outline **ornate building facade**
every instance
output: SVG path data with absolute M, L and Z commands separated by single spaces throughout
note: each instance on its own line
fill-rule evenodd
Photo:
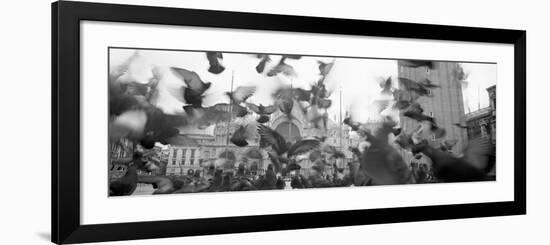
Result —
M 271 162 L 266 152 L 258 149 L 260 136 L 256 134 L 254 138 L 249 141 L 249 145 L 244 147 L 239 147 L 231 143 L 229 139 L 238 128 L 239 124 L 233 121 L 229 123 L 220 123 L 216 124 L 213 131 L 213 135 L 205 134 L 190 134 L 180 135 L 178 142 L 169 146 L 166 170 L 166 175 L 181 175 L 186 174 L 189 169 L 201 170 L 205 167 L 216 163 L 217 159 L 226 154 L 234 159 L 234 165 L 225 166 L 225 168 L 231 168 L 235 167 L 240 163 L 245 163 L 249 168 L 256 169 L 260 173 L 264 171 Z M 348 149 L 351 143 L 349 127 L 336 123 L 329 119 L 327 123 L 327 129 L 325 130 L 313 127 L 306 119 L 302 111 L 301 112 L 296 103 L 292 111 L 292 120 L 279 111 L 272 114 L 269 122 L 264 124 L 274 129 L 288 140 L 293 141 L 300 139 L 326 136 L 326 142 L 340 149 L 345 154 L 348 159 L 352 159 L 352 154 Z M 301 173 L 307 174 L 312 164 L 308 159 L 299 163 L 302 167 Z M 346 161 L 337 161 L 338 168 L 347 166 Z
M 109 151 L 110 153 L 108 167 L 109 172 L 109 176 L 115 178 L 120 177 L 124 175 L 128 166 L 128 163 L 132 161 L 134 151 L 134 147 L 138 147 L 140 146 L 134 145 L 132 141 L 126 138 L 122 138 L 116 142 L 109 142 Z M 160 146 L 156 146 L 148 150 L 142 149 L 147 160 L 159 165 L 158 169 L 151 172 L 145 172 L 138 169 L 138 175 L 165 175 L 166 171 L 166 164 L 168 156 L 166 149 L 162 149 Z
M 468 137 L 471 138 L 482 137 L 490 139 L 493 144 L 496 144 L 496 84 L 486 89 L 489 95 L 490 103 L 488 107 L 482 108 L 473 112 L 466 114 L 466 123 L 468 127 Z

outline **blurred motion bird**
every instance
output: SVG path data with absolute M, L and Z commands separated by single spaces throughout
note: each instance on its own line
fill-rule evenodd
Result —
M 462 129 L 469 129 L 469 126 L 468 125 L 464 125 L 459 123 L 457 123 L 453 124 L 453 125 L 458 127 Z
M 420 122 L 427 121 L 433 123 L 435 122 L 434 118 L 423 114 L 423 110 L 424 111 L 418 103 L 412 103 L 403 114 L 405 116 Z
M 390 77 L 381 80 L 383 81 L 380 82 L 380 86 L 382 89 L 381 94 L 386 95 L 392 95 L 392 84 L 391 75 Z
M 300 88 L 296 88 L 292 89 L 294 96 L 294 98 L 298 101 L 310 102 L 311 101 L 311 97 L 312 95 L 311 90 L 308 90 Z
M 262 124 L 258 124 L 258 132 L 260 136 L 260 148 L 264 148 L 271 147 L 275 154 L 271 153 L 275 161 L 282 162 L 288 162 L 288 159 L 294 156 L 305 153 L 318 147 L 319 147 L 320 143 L 317 139 L 309 139 L 299 140 L 292 144 L 286 140 L 283 136 L 276 131 Z
M 425 85 L 422 83 L 417 82 L 407 78 L 399 77 L 398 79 L 400 87 L 401 89 L 401 87 L 408 91 L 413 92 L 419 95 L 420 96 L 431 96 L 430 88 L 429 88 Z
M 452 140 L 445 140 L 440 143 L 440 150 L 445 151 L 451 151 L 454 146 L 458 143 L 458 140 L 454 139 Z
M 245 103 L 248 108 L 260 116 L 257 120 L 260 123 L 264 123 L 268 122 L 270 118 L 269 116 L 277 110 L 277 108 L 275 105 L 265 106 L 261 105 L 263 104 L 256 105 L 252 103 Z
M 192 193 L 203 192 L 207 191 L 212 187 L 213 183 L 213 182 L 204 179 L 200 179 L 200 180 L 192 182 L 182 186 L 178 189 L 173 192 L 173 193 L 177 194 L 178 193 Z
M 240 104 L 244 102 L 256 92 L 256 87 L 254 86 L 240 86 L 231 92 L 226 92 L 226 94 L 230 99 L 233 104 Z
M 254 132 L 255 132 L 254 126 L 247 124 L 245 125 L 241 125 L 233 134 L 230 140 L 232 143 L 240 147 L 243 147 L 248 145 L 248 140 L 249 140 L 254 136 Z
M 222 73 L 225 69 L 225 67 L 224 66 L 220 64 L 220 60 L 223 59 L 223 56 L 221 52 L 206 52 L 206 56 L 208 60 L 209 64 L 208 72 L 215 74 L 219 74 Z
M 430 80 L 426 78 L 425 78 L 421 80 L 420 81 L 419 83 L 426 88 L 431 89 L 435 88 L 439 88 L 440 86 L 435 84 Z
M 204 108 L 202 107 L 196 108 L 192 106 L 185 106 L 183 107 L 185 111 L 191 118 L 189 123 L 196 125 L 199 129 L 203 129 L 220 122 L 228 121 L 231 117 L 231 113 L 238 114 L 239 107 L 235 106 L 232 108 L 234 112 L 229 112 L 229 104 L 223 103 L 219 103 L 209 107 Z
M 256 67 L 255 68 L 258 74 L 259 73 L 263 73 L 264 70 L 267 63 L 271 61 L 269 55 L 263 54 L 258 54 L 257 57 L 258 59 L 259 57 L 260 61 Z
M 394 103 L 393 107 L 400 110 L 403 110 L 407 108 L 412 104 L 416 102 L 416 100 L 420 97 L 416 92 L 412 92 L 405 90 L 398 89 L 394 89 L 392 93 L 394 98 L 395 103 Z
M 320 75 L 324 77 L 328 75 L 328 74 L 332 69 L 332 68 L 334 65 L 334 61 L 329 63 L 327 63 L 320 61 L 316 61 L 318 62 L 318 66 L 320 73 Z
M 494 148 L 488 140 L 484 138 L 477 138 L 469 141 L 467 146 L 463 151 L 463 156 L 459 157 L 455 157 L 451 153 L 440 150 L 431 146 L 425 141 L 417 144 L 413 147 L 415 152 L 421 152 L 432 160 L 432 167 L 435 177 L 446 182 L 482 181 L 486 179 L 487 175 L 487 169 L 491 168 L 490 164 L 495 164 L 488 159 L 494 154 Z
M 142 137 L 144 133 L 145 128 L 147 121 L 147 113 L 142 110 L 130 110 L 121 113 L 120 115 L 112 117 L 109 123 L 109 138 L 112 140 L 116 140 L 120 139 L 124 137 L 132 139 L 138 139 Z
M 320 108 L 316 105 L 313 105 L 306 109 L 305 115 L 306 119 L 314 128 L 321 129 L 327 129 L 328 117 L 328 112 L 322 112 Z
M 144 146 L 145 148 L 150 149 L 154 146 L 155 142 L 158 142 L 164 144 L 168 144 L 172 137 L 177 136 L 179 132 L 178 128 L 189 124 L 189 118 L 183 115 L 174 115 L 166 114 L 159 109 L 155 108 L 147 111 L 147 122 L 144 131 L 144 135 L 140 140 L 140 144 Z
M 138 176 L 137 182 L 140 183 L 152 184 L 155 189 L 156 190 L 152 193 L 154 194 L 169 194 L 175 191 L 174 186 L 174 185 L 171 179 L 165 176 Z
M 394 143 L 395 143 L 403 149 L 405 149 L 410 150 L 413 144 L 415 143 L 412 141 L 412 137 L 410 134 L 402 133 L 395 138 Z
M 285 63 L 286 58 L 288 58 L 291 56 L 283 56 L 278 63 L 278 64 L 273 67 L 266 75 L 269 77 L 277 75 L 281 73 L 287 76 L 296 77 L 297 75 L 296 71 L 295 70 L 293 67 Z
M 415 68 L 420 67 L 427 67 L 430 69 L 434 69 L 435 67 L 435 62 L 427 60 L 399 60 L 400 64 L 403 66 Z
M 368 140 L 371 145 L 364 151 L 360 160 L 361 164 L 361 168 L 365 169 L 368 175 L 373 178 L 375 184 L 381 185 L 390 184 L 404 184 L 411 183 L 411 174 L 409 169 L 396 149 L 388 144 L 388 136 L 392 131 L 394 124 L 388 122 L 384 122 L 380 129 L 373 135 L 368 132 Z
M 118 79 L 121 74 L 115 75 L 109 81 L 109 115 L 119 115 L 124 112 L 130 110 L 143 110 L 152 107 L 154 102 L 158 97 L 157 85 L 162 78 L 162 72 L 159 71 L 158 67 L 156 67 L 151 70 L 152 76 L 147 83 L 141 83 L 134 81 L 127 81 L 123 82 Z M 117 69 L 115 68 L 110 74 L 115 73 Z
M 118 196 L 131 195 L 135 190 L 137 186 L 138 178 L 137 173 L 138 169 L 147 170 L 146 166 L 146 162 L 142 160 L 142 154 L 135 153 L 132 160 L 124 165 L 128 166 L 124 176 L 116 180 L 110 181 L 109 186 L 109 196 Z
M 184 81 L 187 86 L 183 88 L 183 97 L 186 103 L 196 108 L 200 108 L 202 106 L 203 96 L 204 92 L 210 88 L 211 84 L 210 82 L 204 82 L 199 76 L 196 72 L 191 71 L 181 68 L 171 67 L 172 72 L 179 78 Z

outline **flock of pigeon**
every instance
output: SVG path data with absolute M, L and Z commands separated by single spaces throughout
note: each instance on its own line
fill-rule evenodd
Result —
M 420 126 L 413 132 L 404 132 L 395 121 L 388 117 L 379 129 L 373 130 L 347 116 L 343 122 L 361 137 L 360 144 L 349 148 L 354 155 L 347 172 L 335 165 L 335 160 L 347 158 L 342 151 L 327 143 L 325 137 L 289 140 L 267 125 L 272 114 L 279 110 L 291 120 L 294 107 L 298 107 L 312 127 L 326 130 L 328 117 L 327 109 L 331 107 L 330 92 L 325 85 L 325 78 L 330 72 L 335 62 L 327 63 L 319 61 L 319 80 L 311 84 L 309 89 L 280 86 L 272 95 L 274 103 L 270 105 L 254 104 L 246 101 L 257 91 L 255 86 L 241 86 L 225 94 L 231 102 L 205 107 L 202 100 L 212 84 L 202 80 L 196 72 L 178 67 L 171 67 L 170 71 L 181 80 L 181 85 L 169 93 L 184 104 L 182 113 L 167 114 L 154 104 L 159 95 L 157 87 L 164 74 L 157 68 L 152 69 L 153 77 L 146 84 L 122 79 L 135 55 L 109 72 L 109 137 L 111 142 L 122 145 L 120 139 L 129 139 L 132 143 L 133 158 L 122 164 L 127 166 L 125 174 L 110 181 L 109 192 L 110 196 L 132 195 L 138 183 L 151 184 L 157 194 L 284 189 L 289 178 L 291 188 L 309 188 L 438 182 L 479 181 L 489 179 L 487 173 L 494 165 L 494 146 L 484 139 L 472 139 L 464 150 L 462 156 L 456 156 L 450 152 L 457 140 L 446 140 L 436 148 L 420 137 L 420 131 L 429 130 L 439 138 L 445 137 L 445 129 L 437 125 L 435 118 L 425 115 L 417 99 L 423 96 L 433 96 L 429 91 L 439 87 L 428 79 L 417 81 L 398 77 L 399 88 L 393 88 L 391 76 L 381 82 L 381 93 L 392 98 L 385 101 L 378 101 L 380 110 L 399 110 L 402 115 L 418 121 Z M 148 156 L 148 150 L 159 144 L 173 144 L 182 127 L 195 127 L 203 129 L 221 122 L 227 122 L 238 118 L 244 119 L 230 137 L 230 142 L 239 147 L 248 146 L 250 141 L 259 136 L 259 149 L 266 152 L 271 162 L 263 175 L 254 175 L 244 163 L 238 163 L 236 169 L 227 171 L 215 165 L 206 166 L 204 171 L 190 172 L 185 176 L 141 176 L 138 171 L 150 171 L 158 167 L 158 163 Z M 293 67 L 285 62 L 286 58 L 298 60 L 303 57 L 296 55 L 282 55 L 278 62 L 273 62 L 268 54 L 253 55 L 259 61 L 255 71 L 266 76 L 298 76 Z M 407 150 L 417 158 L 428 157 L 432 163 L 431 170 L 414 164 L 410 166 L 404 162 L 395 145 Z M 218 52 L 205 52 L 209 63 L 208 72 L 219 75 L 226 70 L 223 61 L 223 54 Z M 308 177 L 292 172 L 301 169 L 299 157 L 306 155 L 313 167 Z M 432 61 L 401 61 L 404 66 L 436 68 Z M 330 166 L 334 170 L 331 175 L 324 171 Z M 250 121 L 243 118 L 255 118 Z M 389 135 L 393 135 L 391 142 Z

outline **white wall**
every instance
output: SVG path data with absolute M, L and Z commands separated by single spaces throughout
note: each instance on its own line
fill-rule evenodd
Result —
M 524 216 L 441 221 L 288 231 L 122 242 L 109 244 L 266 244 L 297 243 L 335 244 L 355 241 L 379 244 L 393 244 L 398 243 L 417 244 L 436 243 L 447 244 L 512 243 L 547 244 L 550 240 L 547 233 L 550 214 L 550 192 L 547 177 L 550 170 L 550 162 L 544 157 L 546 139 L 549 135 L 546 129 L 545 100 L 549 86 L 547 71 L 550 39 L 548 10 L 543 1 L 486 1 L 466 0 L 453 2 L 434 0 L 400 1 L 393 0 L 377 1 L 293 1 L 215 0 L 207 1 L 147 0 L 121 1 L 111 2 L 173 6 L 194 8 L 338 17 L 364 19 L 520 29 L 527 29 L 528 99 L 528 215 Z M 1 36 L 0 54 L 2 94 L 0 98 L 2 107 L 0 148 L 3 156 L 2 191 L 3 196 L 0 211 L 2 232 L 0 238 L 2 244 L 48 244 L 50 225 L 50 20 L 50 1 L 27 0 L 6 2 L 0 10 Z M 32 168 L 23 170 L 22 166 Z

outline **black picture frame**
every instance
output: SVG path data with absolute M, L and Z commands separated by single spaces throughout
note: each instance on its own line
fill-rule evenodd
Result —
M 294 16 L 156 7 L 61 1 L 52 4 L 52 157 L 52 243 L 77 243 L 217 234 L 343 226 L 434 220 L 526 214 L 526 31 L 437 25 Z M 161 221 L 86 225 L 80 225 L 80 81 L 80 22 L 85 20 L 98 21 L 190 26 L 259 30 L 406 38 L 513 44 L 514 48 L 515 148 L 514 171 L 514 201 L 411 207 L 285 214 Z

